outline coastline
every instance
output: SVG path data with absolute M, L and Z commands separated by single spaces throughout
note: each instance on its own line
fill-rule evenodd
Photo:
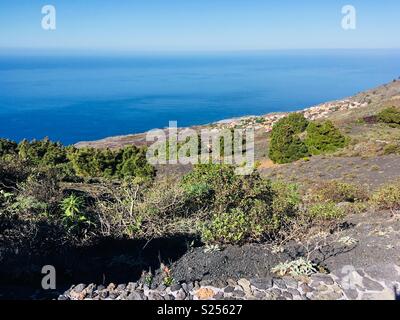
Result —
M 368 107 L 374 100 L 374 98 L 382 98 L 382 96 L 389 96 L 397 92 L 397 88 L 400 83 L 400 79 L 396 79 L 389 83 L 357 93 L 355 95 L 340 99 L 326 102 L 308 107 L 300 110 L 283 112 L 273 112 L 258 116 L 254 115 L 223 119 L 210 123 L 185 127 L 179 127 L 179 129 L 191 128 L 197 130 L 202 128 L 213 127 L 218 129 L 233 128 L 253 128 L 256 130 L 264 130 L 268 133 L 272 130 L 272 126 L 278 121 L 289 114 L 295 112 L 303 113 L 306 118 L 310 120 L 315 120 L 327 118 L 335 112 L 344 112 L 360 108 Z M 97 140 L 89 141 L 83 141 L 77 142 L 74 146 L 80 148 L 84 147 L 105 148 L 117 148 L 129 145 L 143 146 L 147 144 L 146 139 L 146 132 L 133 134 L 112 136 Z M 392 88 L 394 83 L 396 88 Z M 163 130 L 167 130 L 164 126 Z

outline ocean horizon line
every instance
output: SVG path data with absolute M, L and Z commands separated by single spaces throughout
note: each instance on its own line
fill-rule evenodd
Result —
M 185 50 L 173 49 L 169 50 L 139 49 L 119 49 L 97 48 L 50 48 L 12 47 L 0 47 L 0 56 L 5 56 L 13 54 L 28 56 L 31 54 L 39 55 L 38 54 L 48 55 L 52 54 L 57 55 L 71 54 L 72 55 L 87 55 L 100 56 L 110 54 L 108 55 L 122 56 L 129 55 L 127 56 L 146 55 L 150 56 L 167 55 L 182 55 L 203 54 L 207 55 L 212 54 L 256 54 L 279 53 L 297 53 L 326 52 L 330 53 L 335 52 L 358 52 L 377 52 L 400 51 L 400 47 L 387 47 L 375 48 L 371 47 L 359 48 L 346 47 L 340 48 L 279 48 L 253 49 L 201 49 Z

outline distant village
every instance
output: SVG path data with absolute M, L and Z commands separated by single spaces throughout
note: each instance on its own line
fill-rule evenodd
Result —
M 214 124 L 218 129 L 235 128 L 253 128 L 256 130 L 261 129 L 265 129 L 266 132 L 270 132 L 274 124 L 282 118 L 283 118 L 292 112 L 282 112 L 278 113 L 273 113 L 262 116 L 252 116 L 220 121 Z M 298 111 L 299 113 L 303 113 L 306 118 L 310 120 L 322 119 L 327 117 L 332 113 L 338 111 L 344 111 L 368 106 L 368 102 L 362 102 L 352 101 L 348 99 L 325 103 Z

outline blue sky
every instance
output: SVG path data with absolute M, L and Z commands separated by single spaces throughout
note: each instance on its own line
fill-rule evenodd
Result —
M 36 0 L 18 0 L 10 1 L 0 0 L 0 48 L 24 48 L 41 49 L 45 48 L 68 49 L 163 51 L 168 50 L 258 50 L 281 49 L 334 48 L 400 48 L 400 0 L 349 0 L 345 1 L 335 0 L 199 0 L 55 0 L 40 1 Z M 57 31 L 44 31 L 41 27 L 41 7 L 47 4 L 55 5 L 57 12 Z M 357 29 L 345 31 L 341 27 L 341 8 L 349 3 L 357 9 Z

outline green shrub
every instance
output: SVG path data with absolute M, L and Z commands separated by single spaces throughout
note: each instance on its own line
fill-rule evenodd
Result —
M 68 162 L 66 149 L 59 143 L 55 143 L 50 141 L 50 140 L 46 138 L 38 141 L 33 139 L 31 142 L 24 140 L 18 144 L 18 152 L 19 158 L 23 160 L 28 161 L 35 165 L 54 166 Z
M 1 139 L 0 137 L 0 158 L 1 158 L 7 155 L 13 155 L 17 154 L 17 150 L 18 144 L 13 141 L 6 139 Z
M 182 187 L 185 191 L 189 202 L 198 206 L 209 209 L 208 211 L 228 212 L 232 209 L 237 208 L 241 208 L 248 213 L 258 200 L 265 203 L 269 206 L 272 202 L 272 192 L 269 182 L 261 178 L 257 172 L 247 176 L 235 175 L 235 167 L 226 165 L 217 165 L 211 164 L 209 165 L 199 165 L 195 166 L 192 172 L 183 177 L 182 182 Z
M 396 210 L 400 209 L 400 181 L 395 181 L 397 182 L 392 182 L 387 184 L 383 186 L 373 193 L 371 197 L 370 202 L 376 209 L 389 210 Z
M 182 186 L 185 191 L 187 208 L 192 208 L 191 212 L 206 212 L 203 216 L 205 220 L 201 225 L 202 240 L 209 244 L 222 243 L 222 244 L 261 240 L 275 236 L 281 228 L 286 228 L 290 221 L 297 213 L 297 207 L 300 202 L 297 185 L 280 182 L 276 182 L 271 185 L 270 181 L 262 179 L 257 173 L 247 176 L 235 175 L 233 167 L 220 165 L 203 165 L 195 167 L 193 171 L 184 177 Z
M 297 184 L 284 182 L 285 181 L 273 181 L 272 184 L 273 198 L 273 202 L 272 206 L 273 208 L 272 221 L 273 229 L 277 231 L 284 225 L 286 225 L 295 217 L 298 212 L 298 207 L 301 203 L 301 197 L 299 193 L 299 187 Z
M 378 121 L 384 123 L 394 125 L 400 125 L 400 110 L 394 107 L 390 107 L 383 110 L 379 113 L 377 115 Z
M 335 127 L 331 121 L 317 122 L 310 122 L 301 114 L 295 113 L 278 121 L 273 127 L 271 134 L 271 140 L 269 152 L 270 159 L 276 163 L 289 163 L 301 159 L 306 159 L 310 154 L 315 155 L 332 152 L 347 145 L 348 139 Z M 303 142 L 301 135 L 306 130 L 305 138 Z
M 77 149 L 75 148 L 69 150 L 68 154 L 68 158 L 71 162 L 73 169 L 79 176 L 86 177 L 122 178 L 122 179 L 137 177 L 153 177 L 155 172 L 153 167 L 147 162 L 145 150 L 134 146 L 129 146 L 122 149 L 114 150 L 106 149 L 84 148 Z
M 232 207 L 228 202 L 234 201 L 233 196 L 235 195 L 227 195 L 228 199 L 217 199 L 222 196 L 221 191 L 222 190 L 221 186 L 230 185 L 238 180 L 238 178 L 234 172 L 234 167 L 226 165 L 203 164 L 201 165 L 195 165 L 192 171 L 183 177 L 181 184 L 187 195 L 188 201 L 197 207 L 202 207 L 206 204 L 211 209 L 215 204 L 219 200 L 228 207 Z
M 396 143 L 393 143 L 386 145 L 383 150 L 384 155 L 395 154 L 400 154 L 400 144 Z
M 92 224 L 88 216 L 84 213 L 85 205 L 85 201 L 83 197 L 72 194 L 62 200 L 60 204 L 61 209 L 63 214 L 62 219 L 63 223 L 66 228 L 67 232 L 79 238 L 84 238 Z
M 24 213 L 31 214 L 38 214 L 40 215 L 47 214 L 48 208 L 48 204 L 44 202 L 39 201 L 35 198 L 31 196 L 26 196 L 20 195 L 16 197 L 15 198 L 12 204 L 8 208 L 12 213 L 17 214 L 19 215 Z
M 18 184 L 26 180 L 32 171 L 32 167 L 26 162 L 14 157 L 6 161 L 0 159 L 0 186 L 8 191 L 12 190 L 17 187 Z
M 62 180 L 71 181 L 75 181 L 77 177 L 110 178 L 119 178 L 123 179 L 134 178 L 152 178 L 155 173 L 154 167 L 147 162 L 146 155 L 146 149 L 130 146 L 115 150 L 106 149 L 84 148 L 78 149 L 72 146 L 65 147 L 59 143 L 55 143 L 46 138 L 42 140 L 21 141 L 18 145 L 14 142 L 4 139 L 0 139 L 0 157 L 10 162 L 18 160 L 34 167 L 46 167 L 59 170 Z
M 70 160 L 75 171 L 79 176 L 86 177 L 112 177 L 116 172 L 115 156 L 112 151 L 108 149 L 104 150 L 97 149 L 91 148 L 83 148 L 79 149 L 72 149 L 68 154 L 69 161 Z
M 340 148 L 343 148 L 348 142 L 345 136 L 341 134 L 331 121 L 325 121 L 323 122 L 312 122 L 308 125 L 307 130 L 307 135 L 305 141 L 305 143 L 310 153 L 314 155 L 325 153 L 333 152 Z
M 143 148 L 138 148 L 134 146 L 129 146 L 124 148 L 117 151 L 116 157 L 117 161 L 116 170 L 116 175 L 123 179 L 131 178 L 132 177 L 149 178 L 153 177 L 155 173 L 154 167 L 150 165 L 147 161 L 146 156 L 146 150 Z
M 276 163 L 289 163 L 305 157 L 309 155 L 308 149 L 304 142 L 300 139 L 299 134 L 305 130 L 308 124 L 308 122 L 302 114 L 293 113 L 274 124 L 271 134 L 271 140 L 269 154 L 270 159 Z
M 309 124 L 309 122 L 304 116 L 302 113 L 291 113 L 286 117 L 282 118 L 279 122 L 283 125 L 288 125 L 295 134 L 297 134 L 301 133 L 305 131 Z
M 71 220 L 82 220 L 81 217 L 82 217 L 81 212 L 82 209 L 84 204 L 84 198 L 80 197 L 73 194 L 63 199 L 61 203 L 61 207 L 63 211 L 64 215 L 64 218 Z
M 338 206 L 333 202 L 323 202 L 325 203 L 320 203 L 314 204 L 308 207 L 307 212 L 307 213 L 311 218 L 324 221 L 325 220 L 335 220 L 343 218 L 345 216 L 345 212 L 344 209 Z
M 210 243 L 229 244 L 237 244 L 243 241 L 249 232 L 249 224 L 248 219 L 243 211 L 238 209 L 234 209 L 230 212 L 226 213 L 222 213 L 214 215 L 211 220 L 203 225 L 202 232 L 202 239 L 205 243 L 212 244 Z

